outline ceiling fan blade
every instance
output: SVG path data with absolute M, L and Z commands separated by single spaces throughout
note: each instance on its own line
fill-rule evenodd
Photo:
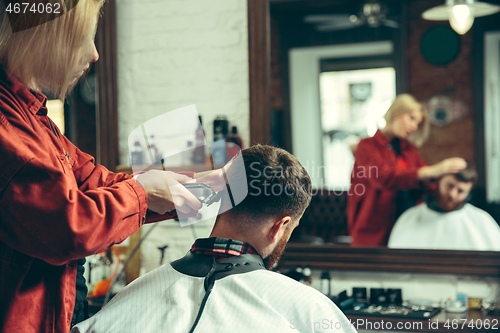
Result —
M 338 22 L 343 22 L 350 21 L 349 17 L 352 15 L 344 14 L 319 14 L 317 15 L 308 15 L 304 17 L 303 21 L 307 23 L 322 23 L 331 21 Z
M 399 27 L 399 23 L 395 21 L 391 20 L 383 20 L 381 23 L 386 26 L 392 28 L 398 29 Z
M 336 23 L 321 24 L 316 26 L 316 30 L 325 32 L 328 31 L 332 31 L 345 30 L 353 28 L 360 26 L 360 25 L 350 22 L 346 22 L 342 24 Z

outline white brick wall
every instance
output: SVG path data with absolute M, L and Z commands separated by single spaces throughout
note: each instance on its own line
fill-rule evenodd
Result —
M 231 126 L 236 125 L 246 145 L 249 141 L 248 49 L 246 0 L 117 0 L 118 95 L 119 129 L 119 155 L 121 164 L 128 164 L 128 155 L 127 138 L 131 131 L 142 123 L 163 113 L 188 105 L 195 104 L 199 113 L 203 118 L 203 125 L 208 143 L 212 141 L 213 121 L 218 115 L 226 116 Z
M 213 141 L 213 120 L 219 115 L 225 115 L 232 126 L 237 126 L 246 146 L 249 141 L 248 46 L 247 12 L 246 0 L 117 0 L 117 47 L 119 135 L 119 155 L 121 164 L 129 164 L 127 142 L 130 132 L 142 123 L 161 114 L 192 104 L 196 105 L 198 113 L 202 116 L 207 142 Z M 160 256 L 159 246 L 168 245 L 164 262 L 170 262 L 183 256 L 195 240 L 191 227 L 182 228 L 175 221 L 167 221 L 160 224 L 142 245 L 142 264 L 147 272 L 159 266 Z M 199 237 L 209 237 L 213 220 L 195 224 L 195 234 Z M 145 226 L 142 231 L 144 236 L 150 226 Z

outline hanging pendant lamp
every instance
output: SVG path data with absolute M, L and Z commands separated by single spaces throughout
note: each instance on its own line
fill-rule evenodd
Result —
M 480 17 L 490 15 L 500 11 L 500 6 L 473 0 L 446 0 L 445 4 L 431 8 L 422 13 L 422 18 L 427 20 L 440 21 L 449 20 L 451 26 L 458 34 L 463 35 L 472 27 L 475 17 Z

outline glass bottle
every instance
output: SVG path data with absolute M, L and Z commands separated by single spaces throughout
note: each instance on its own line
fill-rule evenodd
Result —
M 206 157 L 205 156 L 205 139 L 204 132 L 202 126 L 202 119 L 200 115 L 199 118 L 199 125 L 195 133 L 195 141 L 196 139 L 193 155 L 193 161 L 191 161 L 195 164 L 205 164 Z
M 226 145 L 225 138 L 220 127 L 217 127 L 215 133 L 213 147 L 213 157 L 212 155 L 214 165 L 219 166 L 224 165 L 226 162 Z
M 143 165 L 143 154 L 141 146 L 139 141 L 135 141 L 133 149 L 131 153 L 131 165 Z

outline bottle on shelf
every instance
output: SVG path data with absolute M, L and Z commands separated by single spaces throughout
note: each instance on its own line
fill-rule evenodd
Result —
M 330 295 L 330 275 L 328 271 L 323 271 L 321 276 L 320 285 L 320 292 L 327 296 L 328 298 Z
M 224 138 L 227 136 L 229 131 L 228 132 L 229 123 L 225 116 L 217 116 L 215 120 L 214 121 L 214 136 L 215 136 L 217 128 L 220 128 L 220 130 Z
M 232 142 L 239 146 L 242 150 L 243 146 L 243 143 L 241 137 L 239 136 L 237 126 L 232 126 L 231 130 L 231 134 L 229 134 L 227 138 L 227 142 Z
M 303 270 L 304 280 L 303 279 L 304 284 L 306 284 L 311 285 L 312 283 L 311 275 L 312 273 L 311 269 L 309 265 L 306 265 Z
M 233 157 L 242 149 L 243 149 L 243 143 L 241 138 L 238 133 L 236 125 L 231 128 L 231 132 L 226 138 L 227 145 L 226 152 L 226 156 L 227 160 L 229 160 Z
M 135 141 L 133 149 L 131 152 L 131 165 L 143 165 L 143 153 L 141 145 L 139 141 Z
M 157 161 L 159 161 L 158 156 L 158 151 L 155 140 L 154 135 L 150 135 L 149 139 L 148 140 L 148 146 L 146 150 L 146 161 L 150 164 L 156 164 Z
M 212 147 L 213 152 L 212 156 L 213 162 L 214 165 L 219 166 L 224 165 L 226 162 L 226 141 L 224 136 L 222 132 L 222 128 L 221 127 L 217 127 L 214 138 L 213 149 Z
M 199 125 L 195 133 L 195 147 L 193 153 L 193 163 L 196 164 L 205 164 L 206 159 L 205 152 L 205 137 L 204 132 L 202 126 L 202 119 L 200 115 L 199 118 Z

